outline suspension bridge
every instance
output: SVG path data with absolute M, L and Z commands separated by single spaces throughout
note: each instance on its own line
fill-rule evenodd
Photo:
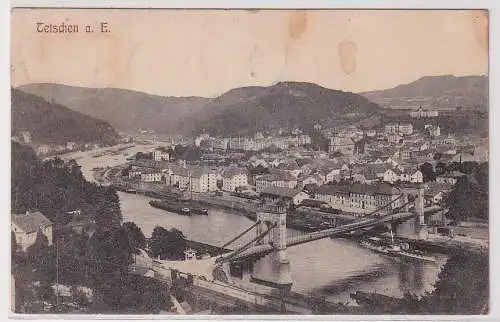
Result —
M 420 185 L 412 188 L 404 189 L 401 194 L 394 197 L 391 201 L 359 219 L 336 227 L 303 234 L 295 234 L 287 237 L 286 218 L 286 209 L 279 207 L 265 207 L 257 213 L 257 219 L 255 223 L 220 247 L 224 248 L 233 245 L 244 236 L 254 234 L 251 240 L 238 247 L 232 251 L 215 257 L 186 261 L 170 261 L 154 260 L 152 267 L 157 273 L 166 275 L 168 270 L 174 270 L 200 277 L 210 281 L 223 280 L 227 283 L 231 283 L 230 264 L 250 262 L 252 267 L 251 281 L 281 289 L 289 289 L 293 283 L 290 272 L 290 263 L 286 255 L 287 248 L 329 237 L 338 237 L 363 230 L 368 230 L 378 226 L 391 225 L 397 234 L 399 226 L 409 223 L 413 234 L 418 237 L 425 228 L 425 215 L 439 211 L 441 207 L 432 207 L 424 208 L 424 186 Z M 142 257 L 147 257 L 146 253 L 142 251 Z

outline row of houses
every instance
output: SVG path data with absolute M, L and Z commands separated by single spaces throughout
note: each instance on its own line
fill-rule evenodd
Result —
M 161 183 L 170 186 L 175 186 L 182 190 L 197 192 L 208 192 L 218 190 L 217 184 L 222 180 L 222 189 L 226 191 L 235 191 L 237 187 L 246 186 L 249 182 L 246 168 L 231 167 L 220 169 L 208 167 L 185 165 L 181 165 L 169 162 L 160 162 L 136 161 L 131 166 L 127 176 L 131 179 L 139 179 L 143 182 L 152 183 Z
M 402 196 L 402 189 L 388 183 L 365 184 L 359 183 L 349 184 L 345 183 L 333 183 L 322 185 L 314 192 L 307 192 L 302 190 L 285 187 L 266 187 L 260 193 L 261 201 L 267 204 L 287 207 L 304 205 L 310 207 L 315 207 L 324 206 L 346 212 L 361 214 L 368 214 L 375 211 L 382 212 L 386 212 L 403 207 L 408 201 L 407 196 Z M 427 184 L 424 196 L 426 205 L 432 205 L 441 204 L 446 196 L 451 190 L 453 186 L 451 184 L 434 182 Z
M 350 185 L 342 184 L 330 184 L 319 187 L 315 194 L 315 199 L 325 202 L 333 208 L 348 212 L 366 214 L 374 211 L 392 202 L 392 205 L 381 211 L 386 211 L 398 208 L 404 205 L 408 201 L 400 196 L 403 191 L 387 183 L 367 184 L 355 183 Z
M 195 145 L 199 146 L 204 145 L 215 150 L 228 150 L 259 151 L 267 148 L 274 147 L 285 150 L 290 147 L 304 146 L 305 145 L 311 144 L 311 137 L 308 135 L 300 134 L 289 136 L 265 137 L 261 135 L 254 138 L 244 137 L 222 138 L 215 138 L 209 137 L 206 133 L 196 138 Z

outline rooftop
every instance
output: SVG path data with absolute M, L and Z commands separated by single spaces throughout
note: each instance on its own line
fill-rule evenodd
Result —
M 292 198 L 302 191 L 299 190 L 282 187 L 269 187 L 264 189 L 261 193 L 261 195 L 271 195 L 289 198 Z
M 224 170 L 222 174 L 223 178 L 231 178 L 235 176 L 235 175 L 246 174 L 247 174 L 247 170 L 244 168 L 232 167 L 231 167 L 224 169 Z
M 368 184 L 354 183 L 352 185 L 346 184 L 332 184 L 320 186 L 317 193 L 332 194 L 346 194 L 353 193 L 367 195 L 396 195 L 401 193 L 400 189 L 396 188 L 391 185 L 387 183 Z
M 11 214 L 11 219 L 12 223 L 16 225 L 18 228 L 27 233 L 37 232 L 40 228 L 44 228 L 52 225 L 52 222 L 41 213 L 42 212 L 37 211 L 31 212 L 27 211 L 26 213 L 20 214 Z

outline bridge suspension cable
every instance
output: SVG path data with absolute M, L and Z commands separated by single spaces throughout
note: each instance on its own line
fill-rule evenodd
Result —
M 256 221 L 256 223 L 255 223 L 244 231 L 229 241 L 224 244 L 221 248 L 225 248 L 241 237 L 247 233 L 259 224 L 260 224 L 260 221 Z
M 255 242 L 257 242 L 263 239 L 277 224 L 275 223 L 268 227 L 268 229 L 256 237 L 246 244 L 241 247 L 237 250 L 230 254 L 226 257 L 220 257 L 222 261 L 228 261 L 237 256 L 247 249 Z
M 355 230 L 360 229 L 374 225 L 378 223 L 382 223 L 387 221 L 387 219 L 391 219 L 395 212 L 396 212 L 403 208 L 407 205 L 413 201 L 408 201 L 402 205 L 397 208 L 392 210 L 391 214 L 379 219 L 362 217 L 363 219 L 334 228 L 317 231 L 307 234 L 298 237 L 302 240 L 297 240 L 292 244 L 298 244 L 311 241 L 333 236 L 344 233 L 350 230 Z M 390 202 L 393 203 L 396 199 Z
M 404 195 L 402 192 L 397 198 L 392 200 L 386 204 L 371 212 L 364 216 L 362 217 L 367 218 L 369 218 L 373 216 L 377 213 L 383 209 L 387 208 L 388 207 L 395 202 L 403 197 Z

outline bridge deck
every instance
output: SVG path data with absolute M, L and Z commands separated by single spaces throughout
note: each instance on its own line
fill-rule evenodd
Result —
M 416 213 L 406 212 L 405 213 L 401 213 L 389 215 L 382 218 L 376 219 L 371 218 L 358 221 L 338 227 L 310 233 L 290 238 L 287 241 L 287 247 L 293 246 L 324 238 L 346 233 L 355 230 L 392 222 L 395 222 L 403 220 L 416 216 Z M 252 247 L 233 257 L 232 260 L 239 260 L 254 255 L 270 253 L 274 247 L 268 244 L 258 245 Z

